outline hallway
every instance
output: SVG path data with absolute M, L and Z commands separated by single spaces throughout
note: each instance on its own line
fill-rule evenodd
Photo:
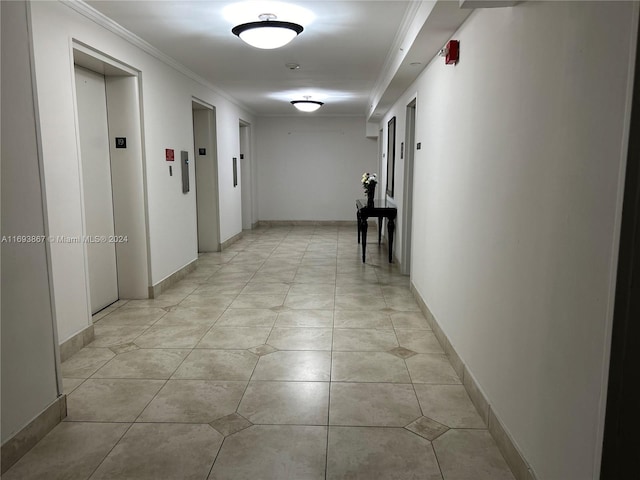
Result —
M 222 253 L 201 254 L 196 270 L 157 299 L 119 302 L 95 316 L 95 341 L 61 365 L 68 407 L 68 417 L 2 477 L 8 480 L 37 478 L 112 479 L 359 479 L 500 480 L 513 478 L 409 290 L 409 280 L 386 262 L 386 249 L 375 245 L 376 229 L 371 227 L 367 263 L 361 264 L 354 226 L 263 227 L 250 232 Z

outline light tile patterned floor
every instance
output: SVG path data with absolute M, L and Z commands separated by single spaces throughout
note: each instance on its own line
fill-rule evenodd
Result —
M 155 300 L 121 301 L 94 317 L 96 340 L 62 365 L 69 416 L 2 477 L 10 479 L 229 479 L 353 479 L 504 480 L 514 479 L 409 290 L 409 279 L 388 263 L 385 248 L 376 246 L 374 231 L 369 239 L 366 264 L 362 264 L 355 228 L 302 226 L 255 229 L 222 253 L 201 254 L 196 271 Z

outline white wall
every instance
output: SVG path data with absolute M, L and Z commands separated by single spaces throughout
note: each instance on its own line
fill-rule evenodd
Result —
M 629 2 L 530 2 L 507 8 L 476 10 L 453 37 L 461 41 L 461 63 L 446 67 L 442 58 L 436 58 L 381 123 L 396 114 L 399 135 L 404 136 L 405 106 L 417 92 L 417 141 L 423 144 L 415 157 L 412 280 L 461 357 L 478 382 L 493 408 L 541 480 L 580 480 L 598 478 L 611 323 L 625 149 L 625 126 L 628 104 L 628 75 L 637 24 L 637 6 Z M 402 171 L 396 171 L 396 187 L 402 187 Z
M 256 130 L 256 159 L 259 220 L 340 220 L 355 221 L 355 199 L 365 197 L 360 181 L 363 173 L 375 171 L 377 163 L 377 140 L 365 137 L 364 121 L 363 117 L 347 117 L 294 116 L 290 117 L 259 117 Z
M 76 40 L 141 72 L 141 93 L 143 116 L 144 171 L 146 183 L 151 283 L 156 284 L 197 257 L 195 188 L 183 195 L 177 161 L 174 175 L 170 178 L 165 160 L 165 148 L 173 148 L 179 160 L 181 150 L 188 150 L 190 159 L 194 159 L 191 100 L 194 96 L 216 107 L 217 115 L 220 203 L 226 207 L 220 212 L 221 242 L 241 232 L 241 208 L 240 189 L 232 189 L 231 158 L 239 153 L 238 124 L 240 117 L 251 120 L 250 115 L 210 88 L 197 82 L 65 5 L 57 2 L 35 2 L 31 4 L 32 13 L 36 72 L 42 128 L 42 137 L 49 212 L 48 226 L 53 235 L 78 236 L 82 234 L 81 197 L 79 183 L 79 159 L 76 139 L 75 102 L 72 77 L 73 67 L 71 40 Z M 51 247 L 60 341 L 65 340 L 88 325 L 87 302 L 83 249 L 81 245 L 55 244 Z M 191 185 L 195 184 L 191 168 Z
M 52 403 L 58 397 L 54 350 L 54 324 L 49 285 L 46 242 L 8 243 L 2 242 L 1 366 L 2 413 L 1 418 L 1 443 L 5 442 Z M 40 236 L 45 234 L 38 154 L 29 55 L 29 44 L 25 4 L 21 2 L 1 2 L 2 88 L 2 141 L 1 145 L 2 165 L 2 235 L 8 237 L 16 235 Z

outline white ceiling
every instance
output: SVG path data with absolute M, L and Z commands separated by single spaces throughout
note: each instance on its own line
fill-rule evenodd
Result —
M 375 85 L 384 74 L 383 69 L 388 57 L 392 57 L 415 9 L 411 1 L 393 0 L 366 0 L 344 1 L 339 0 L 275 2 L 261 1 L 129 1 L 87 1 L 92 7 L 229 94 L 259 115 L 288 115 L 296 113 L 289 101 L 307 95 L 326 104 L 316 115 L 365 115 L 369 110 L 369 102 Z M 239 23 L 257 21 L 259 13 L 276 13 L 278 19 L 302 24 L 305 30 L 287 46 L 274 50 L 259 50 L 247 45 L 231 33 L 232 27 Z M 301 69 L 289 70 L 286 63 L 299 63 Z M 296 7 L 307 11 L 296 12 Z

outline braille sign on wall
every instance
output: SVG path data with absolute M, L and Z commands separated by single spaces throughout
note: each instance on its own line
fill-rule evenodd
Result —
M 115 148 L 126 148 L 126 137 L 115 137 Z
M 203 156 L 206 155 L 206 148 L 199 148 L 199 155 Z
M 174 150 L 172 149 L 165 149 L 165 155 L 166 161 L 174 161 L 175 157 Z

